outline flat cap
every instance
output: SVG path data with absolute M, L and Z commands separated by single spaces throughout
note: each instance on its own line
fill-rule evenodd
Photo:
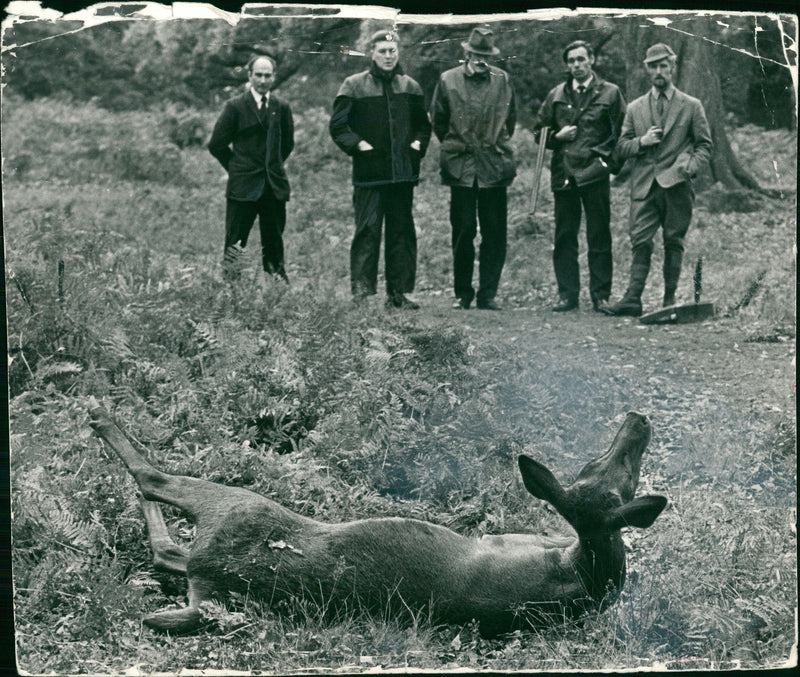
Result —
M 383 42 L 383 41 L 399 43 L 399 36 L 393 29 L 383 29 L 373 33 L 369 41 L 369 46 L 372 47 L 378 42 Z
M 646 64 L 662 60 L 662 59 L 676 56 L 672 49 L 666 43 L 656 43 L 647 50 L 644 62 Z

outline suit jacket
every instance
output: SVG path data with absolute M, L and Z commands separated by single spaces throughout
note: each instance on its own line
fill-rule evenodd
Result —
M 288 201 L 290 196 L 290 186 L 283 165 L 294 147 L 294 130 L 292 113 L 289 105 L 270 92 L 266 121 L 259 119 L 257 102 L 249 91 L 227 102 L 214 128 L 208 147 L 210 152 L 228 172 L 226 195 L 228 199 L 239 201 L 255 201 L 259 199 L 268 181 L 277 200 Z
M 650 127 L 660 125 L 653 110 L 650 91 L 633 101 L 628 105 L 616 151 L 622 159 L 634 158 L 631 174 L 631 199 L 640 200 L 646 197 L 654 180 L 665 189 L 691 179 L 710 158 L 712 149 L 712 137 L 701 101 L 676 89 L 666 108 L 661 142 L 649 147 L 641 146 L 640 139 Z

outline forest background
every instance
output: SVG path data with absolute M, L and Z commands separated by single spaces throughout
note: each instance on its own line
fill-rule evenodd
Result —
M 796 22 L 794 16 L 677 14 L 630 17 L 594 13 L 491 22 L 518 95 L 519 125 L 513 141 L 520 172 L 509 193 L 509 253 L 501 290 L 506 313 L 451 312 L 447 191 L 437 181 L 438 142 L 432 142 L 414 202 L 419 241 L 418 314 L 392 314 L 377 302 L 359 310 L 350 304 L 346 254 L 353 225 L 348 161 L 326 132 L 331 103 L 343 78 L 366 67 L 365 39 L 386 20 L 341 17 L 319 6 L 308 19 L 296 8 L 268 8 L 233 25 L 220 19 L 140 20 L 142 4 L 97 10 L 114 20 L 90 27 L 65 19 L 7 23 L 3 35 L 3 173 L 12 473 L 16 647 L 20 665 L 31 672 L 177 671 L 182 668 L 273 671 L 391 667 L 490 670 L 631 667 L 770 667 L 795 661 L 796 524 L 794 381 L 796 236 Z M 253 599 L 235 597 L 208 613 L 218 628 L 190 638 L 161 637 L 141 627 L 141 615 L 185 598 L 183 581 L 154 573 L 134 487 L 116 459 L 90 434 L 86 410 L 89 396 L 100 398 L 160 467 L 258 491 L 303 514 L 329 522 L 390 514 L 427 519 L 467 534 L 564 531 L 563 521 L 526 495 L 513 468 L 517 453 L 534 454 L 565 479 L 608 444 L 625 412 L 633 408 L 650 416 L 656 430 L 643 464 L 642 488 L 669 495 L 670 506 L 649 531 L 624 533 L 629 555 L 629 583 L 615 607 L 579 623 L 487 641 L 470 628 L 354 618 L 332 627 L 302 605 L 279 616 Z M 652 328 L 592 314 L 585 291 L 582 311 L 556 321 L 552 315 L 552 200 L 545 168 L 540 211 L 530 215 L 529 200 L 536 146 L 530 128 L 539 102 L 564 76 L 561 48 L 578 37 L 595 45 L 598 73 L 621 86 L 629 101 L 646 89 L 641 61 L 646 45 L 666 40 L 679 55 L 678 86 L 703 100 L 713 127 L 716 155 L 700 182 L 693 226 L 687 238 L 687 266 L 704 256 L 704 295 L 716 303 L 717 317 L 700 325 Z M 297 146 L 287 166 L 294 190 L 286 236 L 289 289 L 261 276 L 253 246 L 242 282 L 227 285 L 219 275 L 225 175 L 204 147 L 223 102 L 245 86 L 244 64 L 252 53 L 271 53 L 278 62 L 276 91 L 294 107 Z M 402 64 L 430 96 L 439 73 L 457 64 L 471 25 L 401 22 Z M 628 270 L 627 187 L 620 178 L 611 186 L 616 292 Z M 167 514 L 174 539 L 191 541 L 192 526 L 178 513 Z M 654 275 L 645 295 L 646 306 L 658 305 L 660 281 Z M 692 300 L 691 273 L 685 273 L 679 294 Z

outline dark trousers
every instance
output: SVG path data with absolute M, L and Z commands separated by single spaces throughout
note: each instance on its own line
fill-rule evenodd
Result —
M 286 202 L 276 198 L 268 184 L 258 201 L 239 201 L 228 199 L 226 209 L 225 252 L 236 243 L 245 248 L 256 217 L 258 215 L 262 252 L 262 263 L 264 271 L 279 275 L 285 279 L 283 234 L 286 223 Z
M 412 209 L 414 184 L 409 182 L 370 187 L 354 186 L 353 198 L 356 230 L 351 244 L 350 259 L 351 290 L 354 295 L 371 295 L 377 293 L 377 279 L 382 227 L 385 220 L 385 237 L 384 250 L 386 290 L 388 295 L 413 292 L 416 272 L 417 244 Z
M 592 302 L 606 300 L 610 297 L 613 271 L 612 242 L 610 227 L 610 197 L 609 180 L 608 178 L 578 187 L 571 178 L 568 189 L 554 191 L 555 213 L 555 231 L 553 261 L 559 296 L 572 302 L 579 298 L 580 278 L 578 262 L 578 235 L 580 227 L 582 208 L 586 218 L 586 234 L 588 249 L 589 285 Z
M 480 222 L 481 239 L 479 253 L 479 285 L 477 295 L 478 302 L 490 301 L 496 295 L 506 256 L 507 232 L 507 192 L 506 187 L 480 188 L 476 186 L 470 187 L 451 186 L 450 218 L 452 233 L 452 246 L 454 266 L 454 289 L 456 297 L 470 301 L 476 296 L 472 284 L 475 256 L 474 240 Z

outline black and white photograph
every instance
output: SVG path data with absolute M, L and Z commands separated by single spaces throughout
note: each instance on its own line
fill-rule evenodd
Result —
M 403 9 L 373 5 L 124 2 L 75 5 L 17 0 L 6 5 L 1 38 L 2 180 L 6 341 L 9 592 L 5 613 L 14 640 L 5 663 L 28 675 L 468 673 L 771 670 L 797 667 L 797 501 L 796 382 L 798 14 L 791 10 L 585 8 Z

